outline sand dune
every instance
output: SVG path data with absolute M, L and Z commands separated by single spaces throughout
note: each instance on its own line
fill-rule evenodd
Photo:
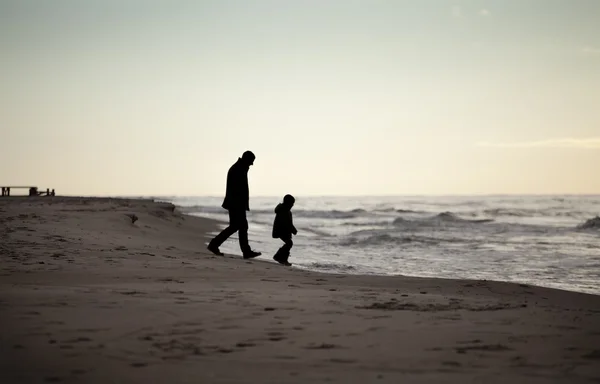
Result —
M 600 381 L 600 296 L 499 282 L 371 276 L 325 275 L 285 267 L 258 259 L 247 261 L 238 256 L 216 257 L 204 250 L 208 232 L 217 229 L 214 221 L 179 214 L 171 204 L 119 199 L 42 197 L 0 199 L 0 326 L 0 383 L 319 383 L 391 383 L 408 382 L 455 383 L 584 383 Z M 131 214 L 139 219 L 132 224 Z

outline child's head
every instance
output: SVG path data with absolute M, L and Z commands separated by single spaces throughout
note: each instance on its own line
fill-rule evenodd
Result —
M 289 208 L 293 207 L 294 203 L 295 203 L 295 199 L 292 195 L 288 194 L 286 194 L 283 199 L 283 204 L 286 206 L 291 207 Z

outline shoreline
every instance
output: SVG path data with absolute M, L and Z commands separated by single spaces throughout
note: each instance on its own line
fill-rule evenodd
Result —
M 571 289 L 564 287 L 549 285 L 540 285 L 527 281 L 518 281 L 500 280 L 480 278 L 454 277 L 443 277 L 422 275 L 398 274 L 389 273 L 387 274 L 382 273 L 346 272 L 331 272 L 324 270 L 311 269 L 310 267 L 302 266 L 298 264 L 294 264 L 291 268 L 298 268 L 315 273 L 319 273 L 327 275 L 347 275 L 369 277 L 404 277 L 430 279 L 440 279 L 456 281 L 484 281 L 517 284 L 559 290 L 569 292 L 587 294 L 600 297 L 600 292 L 590 292 L 590 288 L 579 290 Z M 214 221 L 216 225 L 222 225 L 226 226 L 228 224 L 227 220 L 221 220 L 211 217 L 204 216 L 200 213 L 189 213 L 186 206 L 180 206 L 175 204 L 176 210 L 182 214 L 188 216 L 201 218 Z M 268 256 L 263 255 L 255 260 L 270 262 L 272 261 L 263 259 Z M 217 228 L 214 232 L 219 232 L 221 228 Z M 353 267 L 352 263 L 347 265 Z M 166 203 L 172 203 L 165 200 Z M 231 242 L 236 240 L 227 240 Z M 232 253 L 227 255 L 233 256 Z
M 101 383 L 118 379 L 124 382 L 285 382 L 397 382 L 401 380 L 445 382 L 525 380 L 529 382 L 586 382 L 599 378 L 600 340 L 600 296 L 596 295 L 508 282 L 399 276 L 333 274 L 286 267 L 260 259 L 244 260 L 239 256 L 215 257 L 206 248 L 207 233 L 218 230 L 218 221 L 179 213 L 173 204 L 136 199 L 73 197 L 13 197 L 0 200 L 0 234 L 3 263 L 0 277 L 2 318 L 3 383 L 66 382 Z M 139 219 L 133 224 L 128 214 L 135 214 Z

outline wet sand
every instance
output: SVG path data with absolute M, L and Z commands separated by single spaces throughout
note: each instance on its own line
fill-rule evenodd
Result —
M 30 198 L 0 198 L 0 383 L 321 383 L 422 383 L 600 383 L 600 296 L 509 283 L 442 279 L 319 274 L 266 262 L 270 254 L 248 261 L 238 255 L 214 256 L 204 246 L 217 225 L 215 221 L 182 215 L 170 204 L 139 200 L 48 197 Z M 139 219 L 133 224 L 130 215 Z

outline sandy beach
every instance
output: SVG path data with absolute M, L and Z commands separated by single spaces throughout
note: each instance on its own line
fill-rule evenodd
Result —
M 600 296 L 502 282 L 418 278 L 320 274 L 267 262 L 268 254 L 248 262 L 238 255 L 214 256 L 204 246 L 218 222 L 180 214 L 172 204 L 141 200 L 51 197 L 25 198 L 0 198 L 0 322 L 0 383 L 338 383 L 587 383 L 600 382 Z M 133 224 L 130 215 L 139 218 Z

